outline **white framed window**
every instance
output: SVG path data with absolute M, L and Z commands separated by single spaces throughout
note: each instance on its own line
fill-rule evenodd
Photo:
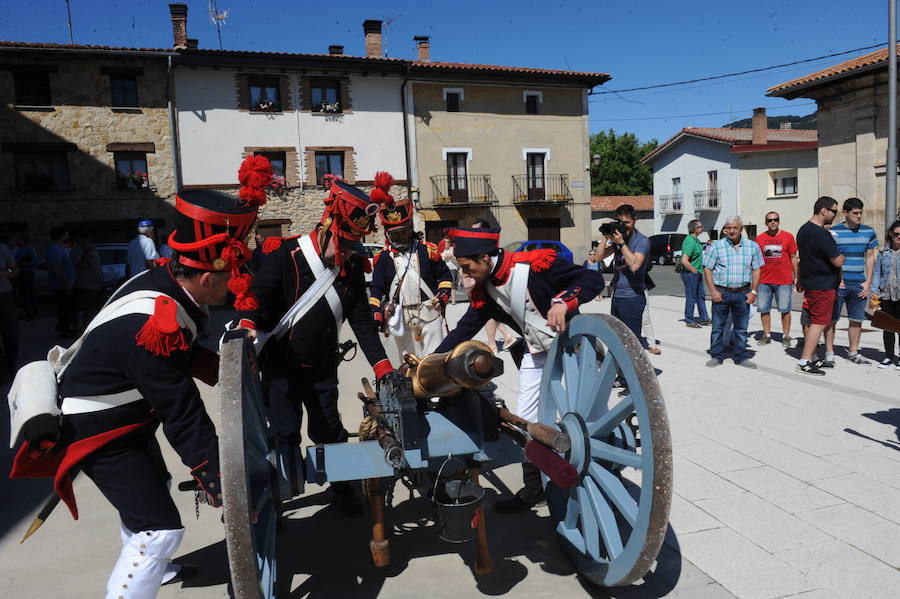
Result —
M 443 88 L 442 96 L 445 103 L 446 109 L 449 112 L 459 112 L 461 103 L 464 101 L 464 88 Z
M 523 90 L 523 101 L 525 104 L 526 114 L 540 114 L 540 104 L 542 104 L 543 99 L 543 95 L 541 91 L 527 90 Z
M 770 173 L 771 183 L 771 196 L 776 197 L 781 196 L 794 195 L 798 195 L 798 174 L 796 169 L 789 169 L 791 170 L 775 171 Z
M 442 159 L 446 162 L 448 159 L 448 154 L 466 154 L 466 161 L 471 163 L 473 156 L 473 152 L 471 147 L 442 147 Z
M 544 162 L 549 162 L 551 157 L 551 152 L 549 148 L 523 148 L 522 153 L 522 157 L 523 161 L 528 162 L 528 154 L 544 154 Z

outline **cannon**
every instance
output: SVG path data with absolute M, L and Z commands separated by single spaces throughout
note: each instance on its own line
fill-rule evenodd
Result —
M 401 478 L 440 508 L 474 507 L 461 532 L 436 514 L 442 537 L 452 541 L 474 540 L 478 545 L 474 567 L 475 574 L 489 574 L 493 569 L 483 511 L 478 507 L 480 474 L 528 458 L 542 470 L 550 516 L 558 539 L 578 572 L 598 586 L 630 585 L 643 577 L 657 557 L 667 530 L 672 488 L 672 455 L 668 421 L 662 394 L 654 370 L 636 337 L 618 319 L 605 315 L 581 315 L 571 319 L 567 332 L 559 334 L 548 354 L 541 384 L 541 409 L 539 423 L 528 423 L 516 417 L 484 387 L 502 371 L 502 364 L 481 342 L 467 341 L 446 354 L 407 357 L 405 367 L 373 388 L 364 378 L 360 396 L 365 416 L 358 441 L 310 446 L 305 453 L 280 443 L 268 425 L 261 391 L 252 363 L 255 358 L 252 344 L 236 331 L 225 335 L 221 350 L 219 431 L 225 535 L 233 595 L 238 599 L 275 598 L 277 571 L 276 536 L 281 502 L 303 493 L 306 485 L 361 480 L 368 498 L 372 521 L 371 555 L 376 567 L 390 563 L 390 540 L 385 523 L 385 488 Z

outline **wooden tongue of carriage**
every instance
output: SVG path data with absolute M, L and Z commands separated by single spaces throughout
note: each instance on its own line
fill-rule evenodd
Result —
M 540 422 L 529 423 L 511 413 L 491 392 L 491 379 L 503 373 L 503 362 L 478 341 L 464 342 L 448 353 L 406 357 L 405 367 L 382 380 L 375 389 L 363 378 L 364 417 L 357 442 L 312 445 L 302 457 L 299 447 L 283 447 L 269 430 L 258 380 L 250 371 L 252 345 L 237 334 L 226 335 L 221 352 L 220 454 L 225 530 L 233 593 L 239 599 L 276 597 L 275 533 L 281 502 L 303 493 L 305 484 L 362 480 L 373 518 L 370 547 L 374 565 L 381 567 L 390 563 L 389 540 L 385 523 L 386 491 L 399 478 L 433 502 L 440 537 L 453 543 L 474 539 L 478 546 L 473 570 L 480 576 L 493 572 L 479 478 L 493 469 L 528 459 L 542 471 L 551 520 L 561 543 L 578 571 L 597 585 L 616 586 L 634 583 L 644 576 L 656 558 L 666 533 L 671 495 L 672 459 L 667 415 L 654 370 L 635 336 L 618 320 L 607 315 L 584 315 L 575 317 L 549 350 L 541 384 Z

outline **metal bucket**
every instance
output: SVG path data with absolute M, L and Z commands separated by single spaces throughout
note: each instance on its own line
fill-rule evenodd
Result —
M 451 461 L 456 461 L 463 465 L 461 461 L 455 458 L 448 458 L 441 467 L 438 474 L 432 496 L 432 500 L 436 511 L 436 521 L 440 531 L 439 538 L 450 543 L 463 543 L 473 539 L 481 516 L 481 505 L 484 494 L 484 489 L 469 478 L 468 469 L 464 480 L 448 479 L 442 479 L 441 474 L 445 466 Z

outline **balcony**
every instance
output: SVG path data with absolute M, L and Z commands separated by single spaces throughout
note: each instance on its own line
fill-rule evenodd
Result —
M 463 204 L 489 205 L 497 203 L 497 199 L 493 191 L 490 181 L 490 175 L 473 175 L 460 176 L 436 175 L 431 177 L 434 201 L 434 208 L 456 208 Z
M 676 214 L 683 214 L 683 194 L 669 194 L 660 196 L 660 200 L 658 212 L 663 215 Z
M 695 209 L 699 211 L 720 211 L 720 190 L 716 189 L 711 189 L 707 190 L 694 192 L 694 197 Z
M 564 203 L 572 201 L 573 197 L 568 184 L 568 175 L 546 175 L 542 177 L 537 177 L 533 175 L 523 174 L 513 176 L 514 203 L 520 205 L 536 204 L 540 205 Z

